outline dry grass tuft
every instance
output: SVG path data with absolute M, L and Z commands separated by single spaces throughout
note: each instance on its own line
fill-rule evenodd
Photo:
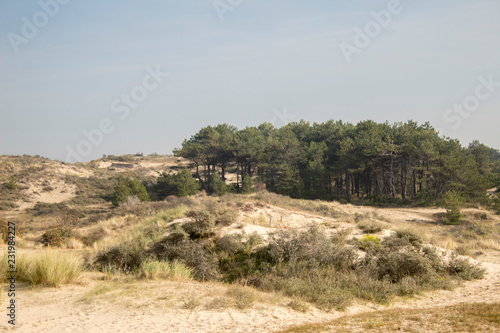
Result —
M 78 281 L 82 272 L 82 267 L 81 260 L 70 254 L 52 250 L 41 253 L 27 254 L 17 254 L 16 263 L 16 280 L 26 282 L 32 286 L 55 287 L 59 287 L 60 285 L 74 283 Z M 7 253 L 2 257 L 2 264 L 0 268 L 0 275 L 4 282 L 8 276 Z
M 488 303 L 476 303 L 472 304 L 462 304 L 451 306 L 426 309 L 394 309 L 361 314 L 352 316 L 348 316 L 335 320 L 323 323 L 303 325 L 289 328 L 279 332 L 282 333 L 302 333 L 325 332 L 362 332 L 366 331 L 389 332 L 494 332 L 500 331 L 500 303 L 486 304 Z

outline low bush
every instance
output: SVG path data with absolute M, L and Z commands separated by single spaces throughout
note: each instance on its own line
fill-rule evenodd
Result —
M 186 238 L 181 232 L 177 232 L 166 237 L 153 245 L 150 252 L 160 260 L 167 261 L 172 261 L 177 260 L 189 267 L 193 269 L 194 277 L 200 280 L 215 280 L 219 278 L 218 259 L 206 246 L 210 246 L 211 242 L 204 244 L 198 241 L 194 241 Z
M 5 187 L 10 190 L 14 190 L 18 188 L 18 185 L 17 180 L 13 175 L 6 184 L 5 182 Z
M 184 197 L 188 196 L 193 195 L 199 192 L 200 188 L 200 184 L 193 176 L 190 170 L 185 168 L 175 174 L 162 173 L 158 178 L 155 188 L 157 192 L 160 197 L 166 197 L 170 195 L 176 195 L 179 197 Z
M 245 250 L 245 248 L 243 240 L 243 236 L 240 234 L 230 234 L 223 236 L 218 242 L 218 248 L 222 251 L 232 256 L 237 253 Z
M 19 207 L 16 203 L 9 201 L 4 201 L 0 202 L 0 211 L 5 210 L 3 211 L 14 209 L 18 207 Z
M 359 222 L 358 224 L 358 228 L 362 230 L 365 233 L 369 234 L 373 233 L 377 233 L 383 230 L 383 225 L 379 223 L 375 222 Z
M 225 226 L 230 225 L 236 221 L 238 213 L 235 209 L 227 205 L 215 203 L 208 206 L 209 212 L 214 216 L 216 225 Z
M 107 235 L 107 233 L 105 229 L 101 227 L 92 231 L 88 234 L 84 236 L 81 236 L 80 239 L 86 247 L 87 246 L 91 246 L 96 242 L 100 240 Z
M 251 288 L 238 285 L 234 285 L 227 290 L 226 295 L 234 300 L 234 306 L 239 309 L 245 309 L 251 307 L 255 302 L 258 298 L 256 291 Z
M 73 232 L 69 229 L 64 228 L 59 226 L 57 226 L 47 230 L 43 233 L 41 243 L 46 246 L 57 247 L 61 247 L 65 243 L 67 239 L 71 238 L 73 236 Z
M 184 224 L 182 228 L 189 234 L 190 238 L 194 239 L 207 237 L 212 235 L 215 227 L 216 222 L 214 215 L 207 211 L 200 210 L 188 212 L 187 216 L 193 219 L 194 221 Z
M 130 195 L 132 196 L 128 196 L 124 201 L 119 203 L 119 206 L 122 207 L 128 207 L 136 205 L 140 203 L 141 201 L 137 195 Z
M 64 203 L 49 203 L 37 202 L 30 210 L 35 216 L 39 216 L 52 215 L 54 216 L 62 213 L 69 210 L 68 206 Z
M 146 254 L 144 250 L 136 246 L 123 244 L 124 245 L 115 246 L 99 252 L 94 261 L 94 267 L 96 267 L 100 270 L 112 270 L 128 274 L 135 271 L 141 267 L 143 262 L 146 258 Z
M 466 259 L 458 257 L 457 255 L 453 255 L 450 260 L 446 268 L 447 272 L 452 276 L 455 276 L 467 281 L 477 279 L 483 279 L 485 270 L 478 266 L 479 265 L 472 264 Z
M 59 247 L 63 245 L 68 239 L 74 236 L 73 230 L 77 225 L 79 223 L 79 219 L 77 215 L 71 211 L 69 211 L 59 215 L 54 226 L 48 229 L 42 236 L 42 243 L 46 246 Z

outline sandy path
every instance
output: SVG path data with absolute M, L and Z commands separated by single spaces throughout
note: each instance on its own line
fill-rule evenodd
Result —
M 269 332 L 284 328 L 291 324 L 301 324 L 330 319 L 331 315 L 314 310 L 306 314 L 298 313 L 283 306 L 259 304 L 248 310 L 238 310 L 230 308 L 220 311 L 203 309 L 203 305 L 194 310 L 188 310 L 183 307 L 182 302 L 174 305 L 163 302 L 154 297 L 147 300 L 141 300 L 132 304 L 126 300 L 114 300 L 101 298 L 88 302 L 80 301 L 88 288 L 81 286 L 72 286 L 58 289 L 30 290 L 21 291 L 17 300 L 19 309 L 17 327 L 12 331 L 26 332 L 169 332 Z M 171 282 L 164 282 L 164 286 L 144 284 L 144 288 L 154 288 L 156 295 L 175 293 L 176 284 Z M 1 322 L 0 331 L 6 331 L 5 322 Z M 203 284 L 197 284 L 197 288 L 203 288 Z
M 166 281 L 137 283 L 139 291 L 134 294 L 127 293 L 128 284 L 118 286 L 119 292 L 123 292 L 125 296 L 111 292 L 97 297 L 89 301 L 83 301 L 85 294 L 103 283 L 95 279 L 89 279 L 84 285 L 70 286 L 57 289 L 41 289 L 33 290 L 21 288 L 18 294 L 18 324 L 14 330 L 21 332 L 173 332 L 274 332 L 288 327 L 310 323 L 320 323 L 348 315 L 391 308 L 427 308 L 452 305 L 460 303 L 489 302 L 500 302 L 500 252 L 491 252 L 480 258 L 486 271 L 485 278 L 478 281 L 466 282 L 460 287 L 452 291 L 437 291 L 408 299 L 397 299 L 388 306 L 363 303 L 354 305 L 344 312 L 325 313 L 312 307 L 308 313 L 297 312 L 286 306 L 289 300 L 283 299 L 273 302 L 259 302 L 249 309 L 241 310 L 231 308 L 220 310 L 207 310 L 206 305 L 214 298 L 225 294 L 227 287 L 219 284 Z M 268 205 L 249 212 L 246 216 L 265 214 L 283 218 L 283 226 L 304 227 L 312 222 L 344 225 L 342 221 L 297 211 L 291 211 Z M 431 221 L 433 214 L 443 211 L 438 208 L 410 209 L 406 208 L 386 210 L 360 207 L 355 209 L 361 212 L 374 212 L 392 221 Z M 186 309 L 184 305 L 186 298 L 194 294 L 201 298 L 200 305 L 193 310 Z M 275 228 L 247 224 L 247 232 L 256 231 L 266 233 Z M 5 287 L 2 293 L 0 307 L 4 308 L 7 301 Z M 0 331 L 7 331 L 5 318 L 0 321 Z

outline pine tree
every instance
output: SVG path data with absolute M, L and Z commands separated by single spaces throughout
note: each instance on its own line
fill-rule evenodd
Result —
M 243 177 L 241 189 L 241 193 L 246 194 L 253 193 L 254 191 L 252 178 L 248 175 L 247 175 Z
M 215 194 L 220 196 L 228 192 L 229 192 L 229 187 L 221 177 L 218 173 L 214 173 L 211 177 L 209 187 L 210 193 L 215 193 Z
M 177 196 L 182 197 L 193 195 L 199 192 L 200 186 L 197 180 L 193 176 L 190 170 L 184 167 L 178 174 L 174 176 L 175 182 L 177 189 Z
M 462 216 L 460 210 L 460 208 L 463 202 L 463 199 L 459 193 L 453 190 L 454 191 L 447 191 L 443 197 L 442 202 L 443 207 L 447 209 L 445 224 L 460 224 Z
M 146 189 L 142 183 L 137 179 L 133 179 L 120 177 L 120 178 L 114 192 L 112 201 L 113 205 L 118 206 L 127 200 L 127 198 L 134 195 L 138 197 L 140 201 L 151 201 L 150 197 Z
M 165 197 L 169 195 L 176 195 L 180 197 L 184 197 L 196 194 L 200 189 L 200 185 L 198 181 L 194 178 L 190 170 L 186 168 L 184 168 L 176 174 L 172 174 L 162 173 L 158 178 L 156 188 L 158 193 L 161 197 Z

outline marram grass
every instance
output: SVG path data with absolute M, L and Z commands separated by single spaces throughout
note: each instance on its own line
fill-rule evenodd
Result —
M 32 286 L 55 287 L 66 284 L 77 282 L 82 272 L 82 265 L 80 259 L 72 255 L 64 253 L 49 250 L 39 253 L 18 253 L 16 256 L 15 268 L 16 266 L 16 280 L 20 282 L 25 282 Z M 10 275 L 8 272 L 8 262 L 7 253 L 1 259 L 0 275 L 4 283 Z
M 175 260 L 171 262 L 154 260 L 155 259 L 147 259 L 142 263 L 142 267 L 136 271 L 136 275 L 142 278 L 150 280 L 163 279 L 184 280 L 188 280 L 192 279 L 194 274 L 192 269 L 187 267 L 181 263 Z

